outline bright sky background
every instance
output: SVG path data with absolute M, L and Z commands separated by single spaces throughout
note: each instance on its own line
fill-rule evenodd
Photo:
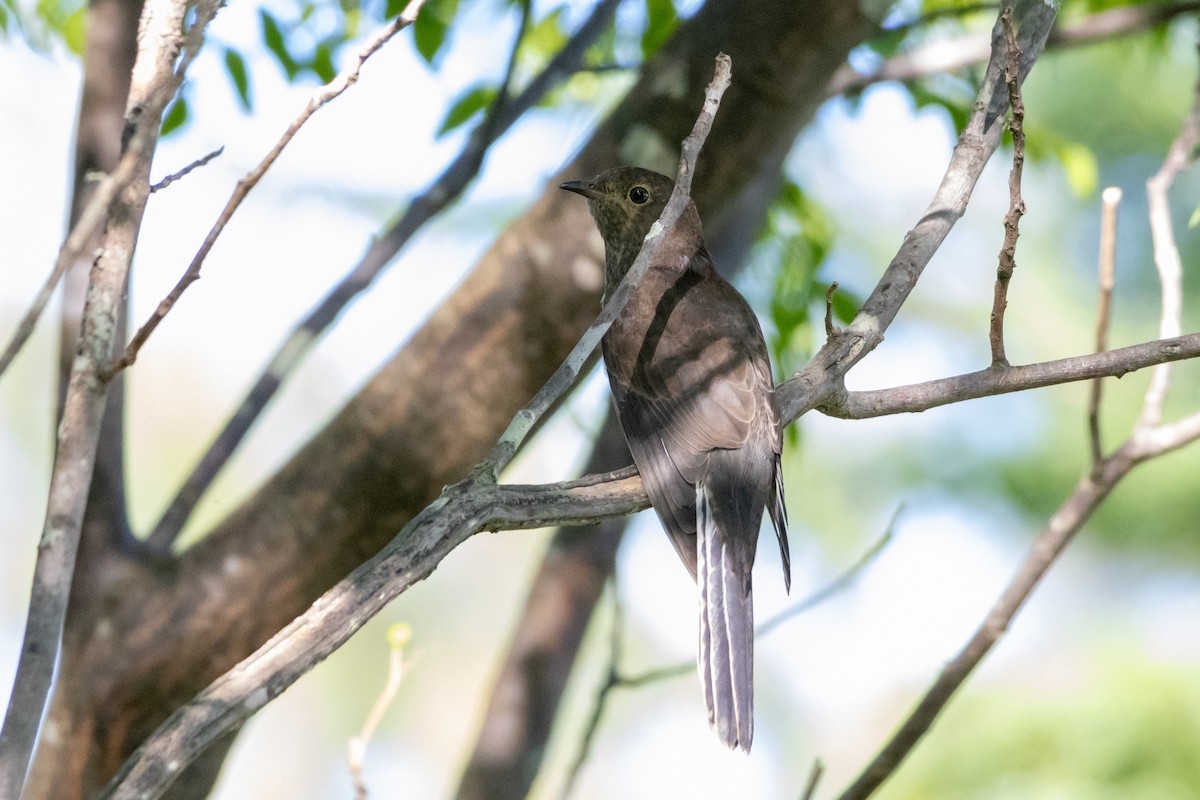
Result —
M 147 526 L 285 332 L 357 258 L 387 214 L 432 178 L 457 151 L 459 137 L 429 145 L 449 99 L 478 78 L 481 63 L 501 69 L 511 25 L 475 20 L 435 74 L 414 57 L 409 41 L 395 41 L 366 65 L 361 82 L 311 121 L 234 220 L 206 264 L 203 276 L 154 336 L 130 374 L 130 471 L 135 525 Z M 931 488 L 905 501 L 896 540 L 856 587 L 760 642 L 758 659 L 760 723 L 752 759 L 724 752 L 708 731 L 694 680 L 617 695 L 576 798 L 628 796 L 623 776 L 637 775 L 645 797 L 772 797 L 796 795 L 813 756 L 827 759 L 829 789 L 847 778 L 967 637 L 1009 576 L 1032 529 L 1003 509 L 969 506 Z M 198 529 L 236 504 L 386 359 L 473 262 L 500 224 L 520 210 L 585 137 L 590 117 L 534 117 L 496 147 L 468 200 L 420 236 L 318 346 L 206 499 Z M 382 616 L 414 621 L 416 659 L 399 704 L 368 754 L 368 783 L 378 797 L 443 795 L 454 785 L 509 626 L 544 534 L 478 536 Z M 222 144 L 224 156 L 151 199 L 135 266 L 134 317 L 139 322 L 178 278 L 239 177 L 253 166 L 301 108 L 312 88 L 289 86 L 268 58 L 251 59 L 255 115 L 242 115 L 216 56 L 199 58 L 191 74 L 193 123 L 161 146 L 152 173 L 161 177 Z M 0 338 L 6 339 L 52 263 L 61 239 L 80 69 L 72 59 L 0 43 L 0 74 L 19 77 L 0 98 L 0 138 L 10 156 L 0 168 L 0 239 L 8 256 L 0 279 Z M 844 224 L 890 229 L 892 243 L 918 218 L 944 168 L 954 141 L 936 113 L 915 114 L 902 94 L 886 87 L 869 92 L 858 110 L 830 103 L 804 138 L 791 164 L 804 186 Z M 343 744 L 359 727 L 385 664 L 381 620 L 257 717 L 240 740 L 216 796 L 222 800 L 268 797 L 320 798 L 348 793 Z M 1069 671 L 1082 615 L 1101 614 L 1136 625 L 1163 659 L 1197 661 L 1200 638 L 1200 592 L 1190 574 L 1122 577 L 1123 597 L 1112 597 L 1109 580 L 1120 568 L 1082 550 L 1065 559 L 972 684 L 1028 675 L 1031 661 Z M 0 511 L 7 537 L 0 573 L 0 700 L 9 693 L 50 469 L 56 306 L 51 306 L 32 343 L 0 384 Z M 654 644 L 630 655 L 632 669 L 694 657 L 696 595 L 652 517 L 643 515 L 620 555 L 620 590 L 632 632 Z M 942 301 L 981 305 L 990 292 L 990 267 L 974 254 L 996 251 L 1006 197 L 1004 164 L 990 166 L 966 221 L 929 270 Z M 975 369 L 986 346 L 984 310 L 970 339 L 954 344 L 902 319 L 881 349 L 854 372 L 856 386 L 877 387 Z M 800 483 L 791 486 L 796 597 L 801 597 L 839 572 L 886 524 L 890 508 L 838 552 L 819 547 L 809 526 L 855 498 L 809 498 Z M 913 416 L 849 424 L 811 414 L 805 421 L 805 452 L 871 451 L 874 436 L 921 437 L 947 424 L 972 432 L 976 405 Z M 518 465 L 520 480 L 557 480 L 571 472 L 607 398 L 594 380 Z M 212 39 L 254 52 L 258 33 L 255 7 L 233 2 L 212 26 Z M 889 255 L 841 249 L 828 269 L 849 287 L 865 293 Z M 1024 423 L 988 433 L 996 447 L 1016 446 L 1012 430 L 1037 430 L 1039 410 L 1030 398 L 991 399 L 990 412 Z M 756 598 L 760 620 L 786 606 L 772 548 L 763 546 Z M 446 625 L 469 644 L 448 643 L 418 622 L 430 608 L 457 618 Z M 590 698 L 606 631 L 602 629 L 574 693 Z M 1062 183 L 1054 169 L 1034 167 L 1028 174 L 1027 198 Z M 514 584 L 492 573 L 488 566 L 517 552 L 524 561 Z M 555 740 L 559 753 L 573 749 L 580 714 L 577 710 Z M 478 595 L 446 610 L 450 588 L 474 582 Z M 349 674 L 364 687 L 344 706 L 338 699 Z M 804 457 L 798 473 L 828 466 Z

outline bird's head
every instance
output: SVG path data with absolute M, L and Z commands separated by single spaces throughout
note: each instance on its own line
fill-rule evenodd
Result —
M 614 276 L 619 280 L 630 267 L 653 223 L 658 219 L 666 205 L 675 183 L 662 174 L 636 167 L 617 167 L 605 171 L 589 181 L 573 181 L 561 184 L 560 188 L 577 193 L 587 198 L 590 210 L 605 243 L 606 253 L 606 280 Z

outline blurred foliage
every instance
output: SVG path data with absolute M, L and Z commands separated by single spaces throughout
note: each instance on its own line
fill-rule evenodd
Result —
M 1200 759 L 1195 758 L 1195 747 L 1200 738 L 1200 679 L 1195 670 L 1138 660 L 1125 654 L 1123 644 L 1088 653 L 1087 663 L 1074 666 L 1071 679 L 1047 677 L 1019 690 L 976 687 L 954 703 L 906 765 L 880 793 L 881 800 L 1184 800 L 1194 799 L 1200 786 Z

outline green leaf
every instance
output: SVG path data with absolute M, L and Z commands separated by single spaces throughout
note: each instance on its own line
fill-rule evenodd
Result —
M 276 18 L 267 11 L 260 8 L 260 20 L 264 45 L 276 57 L 290 82 L 295 78 L 299 70 L 299 66 L 288 50 L 285 38 Z
M 1095 154 L 1084 145 L 1068 141 L 1057 148 L 1056 153 L 1064 168 L 1069 186 L 1074 194 L 1081 199 L 1092 196 L 1097 188 L 1099 180 L 1099 170 Z
M 447 31 L 457 13 L 459 0 L 431 0 L 423 6 L 412 27 L 415 47 L 426 62 L 432 65 L 445 42 Z
M 186 98 L 181 95 L 171 104 L 165 113 L 161 128 L 161 135 L 165 137 L 181 127 L 186 123 L 189 117 L 189 111 Z
M 569 38 L 561 26 L 561 20 L 566 8 L 560 6 L 532 25 L 528 31 L 522 44 L 522 55 L 531 57 L 540 65 L 548 62 L 553 55 L 559 51 Z
M 1188 228 L 1190 229 L 1194 228 L 1198 225 L 1200 225 L 1200 207 L 1197 207 L 1192 213 L 1188 222 Z
M 399 15 L 404 9 L 408 0 L 387 0 L 384 13 L 385 19 L 393 19 Z M 418 14 L 418 22 L 419 20 L 420 14 Z
M 641 47 L 643 55 L 647 59 L 654 54 L 676 28 L 677 22 L 677 14 L 672 0 L 646 0 L 646 26 L 641 41 Z
M 436 135 L 440 137 L 464 124 L 481 111 L 492 103 L 496 96 L 497 90 L 494 86 L 477 85 L 463 93 L 451 106 L 440 126 Z
M 65 44 L 71 52 L 77 55 L 83 55 L 86 42 L 87 11 L 86 6 L 82 6 L 67 16 L 63 22 L 62 31 Z
M 310 68 L 323 82 L 327 83 L 331 81 L 336 77 L 337 71 L 334 65 L 332 57 L 332 48 L 327 44 L 323 43 L 317 46 Z
M 223 54 L 224 64 L 239 98 L 242 109 L 248 112 L 251 108 L 250 90 L 248 72 L 245 61 L 241 54 L 232 48 L 225 48 Z

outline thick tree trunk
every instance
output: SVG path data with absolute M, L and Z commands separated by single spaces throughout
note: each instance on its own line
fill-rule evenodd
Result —
M 326 589 L 373 553 L 444 486 L 460 478 L 488 449 L 515 411 L 548 377 L 596 313 L 601 286 L 598 240 L 585 208 L 552 187 L 504 232 L 468 277 L 416 335 L 320 433 L 238 510 L 175 561 L 158 566 L 122 560 L 105 573 L 104 582 L 74 604 L 50 718 L 39 751 L 31 799 L 89 796 L 170 712 L 265 641 Z M 868 28 L 856 5 L 838 0 L 710 0 L 646 67 L 638 83 L 562 176 L 587 176 L 622 161 L 673 169 L 679 142 L 690 129 L 718 49 L 733 55 L 735 77 L 705 151 L 693 193 L 709 226 L 720 226 L 750 181 L 773 167 L 820 101 L 829 77 Z

